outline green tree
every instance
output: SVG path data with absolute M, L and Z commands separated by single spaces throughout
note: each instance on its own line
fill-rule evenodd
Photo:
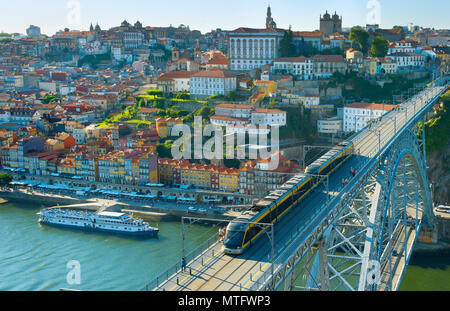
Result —
M 157 115 L 161 117 L 163 117 L 167 116 L 166 110 L 164 109 L 160 109 L 157 111 Z
M 154 108 L 156 108 L 163 109 L 164 107 L 164 102 L 160 100 L 156 100 L 152 102 L 154 103 L 152 104 Z
M 359 26 L 356 26 L 351 28 L 349 38 L 353 43 L 358 44 L 360 48 L 363 53 L 366 53 L 368 49 L 368 44 L 369 34 L 366 30 Z
M 14 40 L 10 38 L 2 38 L 1 40 L 0 38 L 0 43 L 6 43 L 4 44 L 9 43 L 14 41 Z
M 178 112 L 175 110 L 171 108 L 167 108 L 169 109 L 166 109 L 166 112 L 169 117 L 174 118 L 178 117 Z
M 160 158 L 172 158 L 171 147 L 172 149 L 172 144 L 168 143 L 164 144 L 158 143 L 156 147 L 157 148 L 157 152 Z
M 179 110 L 177 114 L 178 117 L 184 117 L 190 114 L 189 113 L 187 110 Z
M 177 94 L 176 98 L 178 99 L 189 100 L 190 98 L 190 94 L 186 92 L 181 92 Z
M 238 96 L 236 92 L 232 91 L 229 91 L 227 95 L 228 99 L 232 100 L 236 100 Z
M 295 57 L 296 55 L 296 48 L 293 42 L 293 33 L 290 26 L 289 26 L 289 30 L 285 31 L 284 35 L 281 41 L 280 42 L 280 47 L 279 49 L 281 58 L 282 57 Z
M 1 174 L 0 175 L 0 186 L 3 187 L 4 187 L 10 184 L 10 183 L 13 179 L 11 175 L 3 173 Z
M 161 90 L 157 89 L 150 89 L 152 90 L 148 90 L 146 91 L 147 95 L 156 96 L 162 96 L 163 94 L 163 92 Z
M 389 42 L 385 39 L 382 37 L 375 37 L 372 43 L 371 49 L 370 51 L 373 56 L 378 57 L 385 57 L 387 54 L 389 47 Z
M 51 102 L 57 101 L 61 101 L 61 98 L 57 96 L 52 95 L 48 95 L 44 97 L 40 100 L 46 104 L 53 103 Z
M 215 114 L 215 110 L 212 108 L 205 106 L 204 106 L 194 114 L 196 115 L 194 116 L 202 116 L 202 119 L 208 119 Z

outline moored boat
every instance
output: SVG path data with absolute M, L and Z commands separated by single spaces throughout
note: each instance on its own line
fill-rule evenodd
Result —
M 125 213 L 110 212 L 106 211 L 98 213 L 90 213 L 82 211 L 71 210 L 67 210 L 56 208 L 52 208 L 48 209 L 44 209 L 38 213 L 40 215 L 39 222 L 43 224 L 58 226 L 75 228 L 93 231 L 116 233 L 129 235 L 142 236 L 157 236 L 159 230 L 158 228 L 150 227 L 149 224 L 141 219 L 137 219 Z

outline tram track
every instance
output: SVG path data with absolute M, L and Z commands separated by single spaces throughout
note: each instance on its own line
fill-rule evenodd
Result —
M 260 262 L 270 263 L 271 257 L 270 249 L 265 249 L 269 244 L 261 237 L 243 254 L 239 256 L 234 256 L 226 255 L 230 260 L 223 265 L 220 269 L 213 274 L 206 275 L 211 278 L 206 282 L 195 288 L 195 290 L 217 290 L 221 291 L 240 290 L 239 285 L 248 275 L 252 271 L 260 271 L 262 267 Z M 286 240 L 295 228 L 295 224 L 288 226 L 283 226 L 283 230 L 277 232 L 277 228 L 284 224 L 289 224 L 288 218 L 298 218 L 302 210 L 298 208 L 291 210 L 274 228 L 275 231 L 274 236 L 278 239 L 274 244 L 274 257 L 284 249 L 285 245 L 280 249 L 276 249 L 280 242 Z M 325 189 L 323 184 L 315 189 L 316 192 L 319 188 L 322 193 Z M 218 284 L 213 284 L 219 280 Z M 260 268 L 257 267 L 259 263 Z
M 266 240 L 261 237 L 243 254 L 236 256 L 227 255 L 222 252 L 207 265 L 198 268 L 196 273 L 204 277 L 191 279 L 183 285 L 178 286 L 178 291 L 189 286 L 195 291 L 208 290 L 217 290 L 221 291 L 240 290 L 242 281 L 247 281 L 250 274 L 259 271 L 263 271 L 266 266 L 270 270 L 271 255 L 269 244 Z M 326 190 L 323 182 L 316 188 L 293 209 L 286 214 L 274 227 L 275 232 L 274 251 L 274 260 L 280 254 L 289 242 L 289 236 L 299 228 L 299 222 L 307 224 L 315 215 L 318 209 L 326 200 Z M 395 130 L 405 126 L 415 113 L 426 105 L 422 101 L 415 111 L 411 108 L 414 102 L 410 101 L 405 107 L 408 111 L 397 110 L 391 114 L 389 119 L 384 121 L 371 129 L 367 129 L 368 133 L 355 141 L 355 149 L 361 157 L 372 157 L 396 134 Z M 355 165 L 354 160 L 348 162 L 333 173 L 332 182 L 328 190 L 332 193 L 339 188 L 339 179 L 346 175 L 346 171 L 351 164 Z M 312 210 L 304 211 L 307 206 L 315 206 Z M 251 280 L 242 288 L 245 289 Z M 316 192 L 320 190 L 320 195 Z

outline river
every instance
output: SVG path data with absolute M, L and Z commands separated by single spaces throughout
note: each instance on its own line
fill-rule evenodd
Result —
M 53 291 L 62 288 L 68 288 L 88 291 L 93 290 L 108 291 L 113 290 L 138 290 L 159 274 L 181 259 L 181 222 L 173 222 L 149 223 L 160 228 L 159 238 L 142 239 L 124 236 L 57 228 L 38 224 L 39 207 L 7 203 L 0 206 L 0 291 Z M 190 251 L 217 232 L 217 227 L 210 226 L 188 225 L 186 229 L 186 249 Z M 67 267 L 68 262 L 76 260 L 80 265 L 80 285 L 68 284 L 67 275 L 72 271 L 73 266 Z
M 0 204 L 0 291 L 52 291 L 67 288 L 89 291 L 93 290 L 106 291 L 129 291 L 138 290 L 157 275 L 181 259 L 181 222 L 171 222 L 151 223 L 152 226 L 158 226 L 160 230 L 159 237 L 145 240 L 114 235 L 57 228 L 40 225 L 37 221 L 40 207 L 14 203 Z M 450 290 L 450 259 L 445 256 L 428 256 L 426 257 L 413 257 L 405 275 L 401 290 Z M 186 248 L 189 252 L 217 232 L 217 227 L 210 226 L 188 225 L 186 231 Z M 68 262 L 76 260 L 80 265 L 80 285 L 68 284 L 67 277 L 73 267 L 67 267 Z

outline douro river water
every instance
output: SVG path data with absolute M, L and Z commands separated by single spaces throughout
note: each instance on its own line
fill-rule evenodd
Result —
M 131 291 L 138 290 L 164 270 L 180 260 L 181 254 L 181 222 L 171 222 L 151 223 L 152 226 L 158 226 L 160 230 L 159 237 L 145 240 L 120 236 L 43 226 L 37 223 L 40 207 L 14 203 L 8 203 L 0 206 L 0 291 L 55 291 L 61 288 L 68 288 L 89 291 Z M 401 290 L 450 290 L 450 261 L 448 257 L 436 256 L 413 258 L 402 283 Z M 186 250 L 192 250 L 217 232 L 217 227 L 208 226 L 188 225 L 186 232 Z M 68 284 L 67 277 L 72 270 L 66 266 L 72 260 L 80 263 L 80 285 Z

